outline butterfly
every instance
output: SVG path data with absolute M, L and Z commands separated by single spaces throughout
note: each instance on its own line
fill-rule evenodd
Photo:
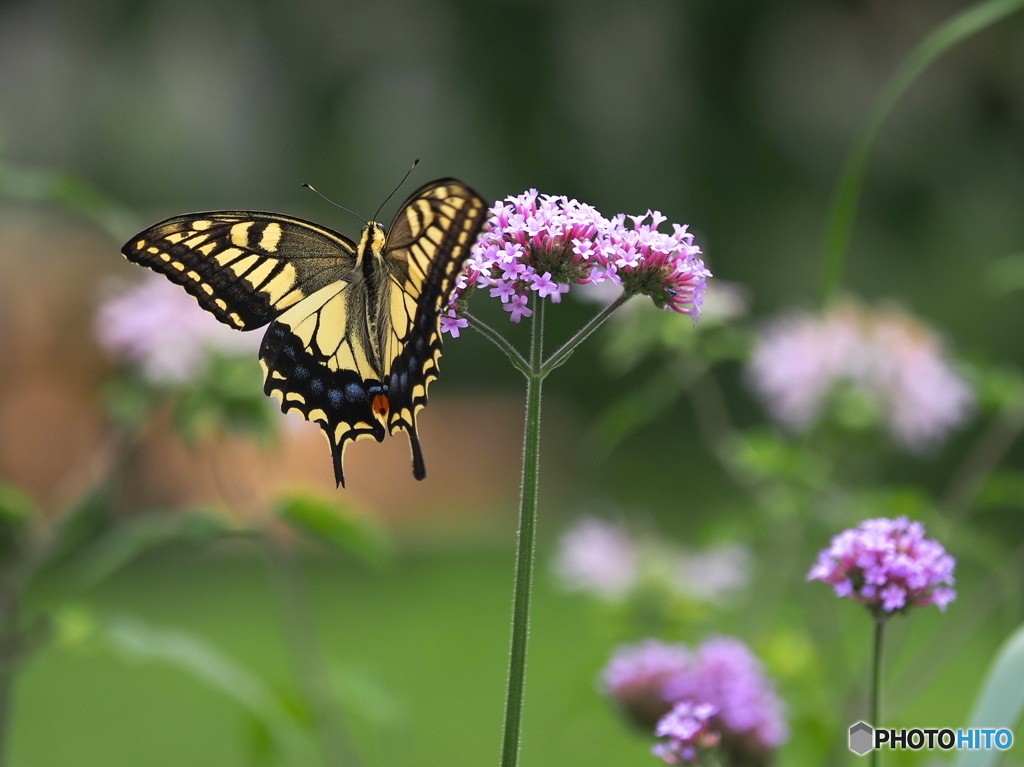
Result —
M 401 206 L 389 230 L 372 220 L 363 229 L 359 243 L 318 224 L 276 213 L 236 211 L 203 212 L 171 217 L 148 228 L 126 242 L 121 252 L 130 261 L 151 268 L 180 285 L 221 322 L 243 331 L 268 325 L 259 353 L 266 395 L 279 399 L 283 413 L 295 412 L 320 425 L 330 445 L 337 485 L 344 487 L 343 455 L 349 442 L 405 431 L 409 437 L 414 477 L 424 479 L 426 471 L 416 425 L 417 414 L 427 403 L 427 387 L 437 376 L 442 347 L 440 319 L 487 215 L 487 203 L 461 181 L 445 177 L 422 186 Z

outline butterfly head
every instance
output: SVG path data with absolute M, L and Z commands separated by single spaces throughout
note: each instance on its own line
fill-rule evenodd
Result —
M 384 249 L 386 237 L 386 233 L 384 227 L 377 222 L 371 221 L 363 229 L 359 249 L 360 253 L 370 253 L 379 257 L 382 253 Z

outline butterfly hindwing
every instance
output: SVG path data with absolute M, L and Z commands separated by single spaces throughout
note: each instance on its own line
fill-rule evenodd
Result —
M 238 329 L 248 330 L 264 325 L 282 312 L 331 282 L 347 279 L 355 260 L 355 245 L 346 237 L 314 223 L 274 213 L 218 211 L 173 217 L 148 228 L 125 244 L 122 253 L 130 260 L 160 272 L 183 287 L 220 321 Z
M 415 477 L 422 479 L 425 471 L 416 425 L 417 414 L 427 403 L 427 392 L 430 382 L 438 376 L 442 346 L 440 319 L 487 214 L 487 204 L 471 189 L 455 179 L 440 179 L 417 190 L 400 209 L 387 236 L 385 258 L 397 268 L 392 271 L 389 289 L 390 331 L 385 345 L 389 406 L 388 429 L 391 434 L 403 429 L 409 435 Z

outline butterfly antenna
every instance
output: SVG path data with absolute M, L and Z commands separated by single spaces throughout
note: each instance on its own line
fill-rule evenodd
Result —
M 375 221 L 380 212 L 387 203 L 404 183 L 420 161 L 419 157 L 415 159 L 403 178 L 395 188 L 388 196 L 376 211 L 374 217 Z
M 308 183 L 303 183 L 302 186 L 309 189 L 326 201 L 331 204 L 354 216 L 364 224 L 369 227 L 369 223 L 356 213 L 353 211 L 337 203 L 324 195 Z

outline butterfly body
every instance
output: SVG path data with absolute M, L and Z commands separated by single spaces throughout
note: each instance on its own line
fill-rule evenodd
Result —
M 486 204 L 476 193 L 455 179 L 440 179 L 417 190 L 400 209 L 389 231 L 374 221 L 364 227 L 359 243 L 311 222 L 272 213 L 222 211 L 174 217 L 154 225 L 130 240 L 121 250 L 128 259 L 154 269 L 183 287 L 223 323 L 244 331 L 269 324 L 260 349 L 266 393 L 279 399 L 283 412 L 295 412 L 320 425 L 330 444 L 337 483 L 344 486 L 343 455 L 348 442 L 369 438 L 379 441 L 401 429 L 409 435 L 415 478 L 426 476 L 416 425 L 417 412 L 426 405 L 428 384 L 437 376 L 441 349 L 440 318 L 486 216 Z

